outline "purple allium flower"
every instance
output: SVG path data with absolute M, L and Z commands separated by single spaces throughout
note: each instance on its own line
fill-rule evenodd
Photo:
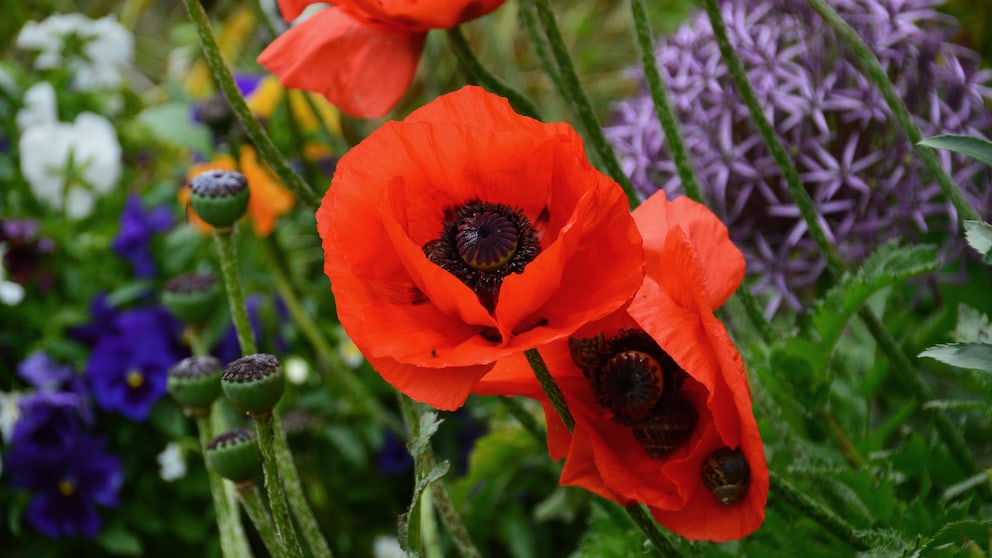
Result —
M 120 216 L 121 226 L 117 236 L 113 240 L 111 246 L 115 253 L 133 266 L 135 277 L 140 278 L 150 278 L 155 276 L 156 268 L 149 244 L 153 234 L 166 231 L 172 226 L 173 220 L 170 212 L 167 207 L 161 206 L 146 212 L 142 207 L 139 195 L 132 194 L 128 198 L 124 209 Z
M 846 261 L 857 262 L 882 243 L 897 237 L 945 239 L 944 256 L 948 261 L 960 255 L 955 212 L 919 162 L 883 100 L 858 69 L 849 52 L 820 18 L 801 0 L 726 0 L 720 6 L 729 34 L 765 112 L 791 154 L 829 238 Z M 825 267 L 778 169 L 756 131 L 722 61 L 707 16 L 698 14 L 658 44 L 657 59 L 682 125 L 686 142 L 707 201 L 728 227 L 748 260 L 748 273 L 757 278 L 755 289 L 769 297 L 766 312 L 770 316 L 783 304 L 797 310 Z M 946 41 L 953 31 L 954 20 L 933 10 L 934 0 L 828 0 L 859 31 L 880 60 L 925 136 L 948 133 L 985 137 L 992 126 L 992 115 L 986 105 L 992 98 L 992 71 L 978 69 L 977 54 Z M 647 91 L 616 105 L 612 126 L 606 130 L 635 186 L 645 197 L 662 187 L 670 198 L 684 193 Z M 938 153 L 943 166 L 963 188 L 969 201 L 982 212 L 992 207 L 989 169 L 970 159 L 943 151 Z
M 184 356 L 177 343 L 182 326 L 162 306 L 126 310 L 110 324 L 109 330 L 96 344 L 87 363 L 86 373 L 95 401 L 104 410 L 118 412 L 131 420 L 140 421 L 146 419 L 152 407 L 166 392 L 167 374 L 169 368 Z
M 71 437 L 68 444 L 58 450 L 39 453 L 22 445 L 15 439 L 5 458 L 4 464 L 13 485 L 31 491 L 33 495 L 28 505 L 26 519 L 39 531 L 53 538 L 80 535 L 92 537 L 98 532 L 101 522 L 95 506 L 115 506 L 118 502 L 118 494 L 123 480 L 119 458 L 106 452 L 106 441 L 87 434 Z

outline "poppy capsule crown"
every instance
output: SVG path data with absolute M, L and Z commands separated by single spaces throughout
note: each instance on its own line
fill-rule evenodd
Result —
M 466 204 L 447 210 L 440 237 L 424 244 L 423 251 L 429 260 L 455 276 L 472 290 L 489 313 L 494 312 L 503 278 L 513 273 L 522 273 L 524 269 L 540 252 L 540 243 L 537 232 L 523 212 L 502 204 L 472 200 Z
M 571 357 L 591 382 L 598 403 L 612 412 L 612 420 L 631 427 L 635 437 L 649 455 L 655 458 L 662 458 L 688 440 L 697 425 L 698 414 L 692 404 L 680 396 L 681 386 L 686 375 L 677 364 L 651 337 L 641 330 L 620 330 L 617 335 L 607 340 L 601 334 L 590 338 L 569 338 L 569 349 Z
M 732 450 L 728 447 L 722 447 L 709 455 L 703 463 L 701 469 L 701 473 L 704 484 L 711 493 L 723 504 L 729 506 L 745 498 L 750 480 L 750 467 L 743 453 L 738 449 Z

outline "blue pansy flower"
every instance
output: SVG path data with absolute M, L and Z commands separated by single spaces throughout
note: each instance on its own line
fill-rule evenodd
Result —
M 173 223 L 172 215 L 166 207 L 162 206 L 146 211 L 141 205 L 139 196 L 133 194 L 128 197 L 125 207 L 120 216 L 121 226 L 117 236 L 113 240 L 111 246 L 115 253 L 133 266 L 134 274 L 137 278 L 150 278 L 155 276 L 156 268 L 150 246 L 150 242 L 153 234 L 163 232 L 169 229 Z

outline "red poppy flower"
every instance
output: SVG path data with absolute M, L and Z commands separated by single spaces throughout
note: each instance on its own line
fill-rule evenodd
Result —
M 331 187 L 316 214 L 325 253 L 325 271 L 330 279 L 341 324 L 375 369 L 392 385 L 413 398 L 441 409 L 459 408 L 476 382 L 501 358 L 569 335 L 585 324 L 604 317 L 627 304 L 642 282 L 644 261 L 641 240 L 619 185 L 589 165 L 580 136 L 566 123 L 543 123 L 514 113 L 506 100 L 476 87 L 467 87 L 426 104 L 401 122 L 386 123 L 340 159 Z
M 622 504 L 646 503 L 660 524 L 687 538 L 720 541 L 742 538 L 762 523 L 769 482 L 763 447 L 752 412 L 750 394 L 741 357 L 713 311 L 729 297 L 743 279 L 745 264 L 742 255 L 730 241 L 726 229 L 708 209 L 684 197 L 669 203 L 661 191 L 633 212 L 643 238 L 648 276 L 629 308 L 580 330 L 574 338 L 587 340 L 572 347 L 561 341 L 540 348 L 543 357 L 561 389 L 576 423 L 570 434 L 544 396 L 524 358 L 517 356 L 501 360 L 474 390 L 478 393 L 528 396 L 542 401 L 547 416 L 549 452 L 554 459 L 566 458 L 560 482 L 564 485 L 577 485 Z M 643 376 L 647 361 L 665 373 Z M 602 354 L 583 370 L 576 362 L 588 362 L 591 354 Z M 702 473 L 706 464 L 712 487 L 707 489 Z
M 385 115 L 403 95 L 414 77 L 427 33 L 430 29 L 451 27 L 494 11 L 505 0 L 399 0 L 388 2 L 376 0 L 340 0 L 290 29 L 270 44 L 258 57 L 258 61 L 281 79 L 285 86 L 320 93 L 344 112 L 356 117 L 377 117 Z M 302 0 L 279 0 L 279 7 L 285 19 L 294 20 L 309 5 L 318 2 Z

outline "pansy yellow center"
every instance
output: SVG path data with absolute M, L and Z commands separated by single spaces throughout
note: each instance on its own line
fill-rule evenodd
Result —
M 59 482 L 58 487 L 59 491 L 63 496 L 68 497 L 72 496 L 75 492 L 75 486 L 73 482 L 66 479 L 64 479 Z
M 132 370 L 128 372 L 126 380 L 129 387 L 133 389 L 137 389 L 143 386 L 145 380 L 144 376 L 140 371 L 136 370 Z

